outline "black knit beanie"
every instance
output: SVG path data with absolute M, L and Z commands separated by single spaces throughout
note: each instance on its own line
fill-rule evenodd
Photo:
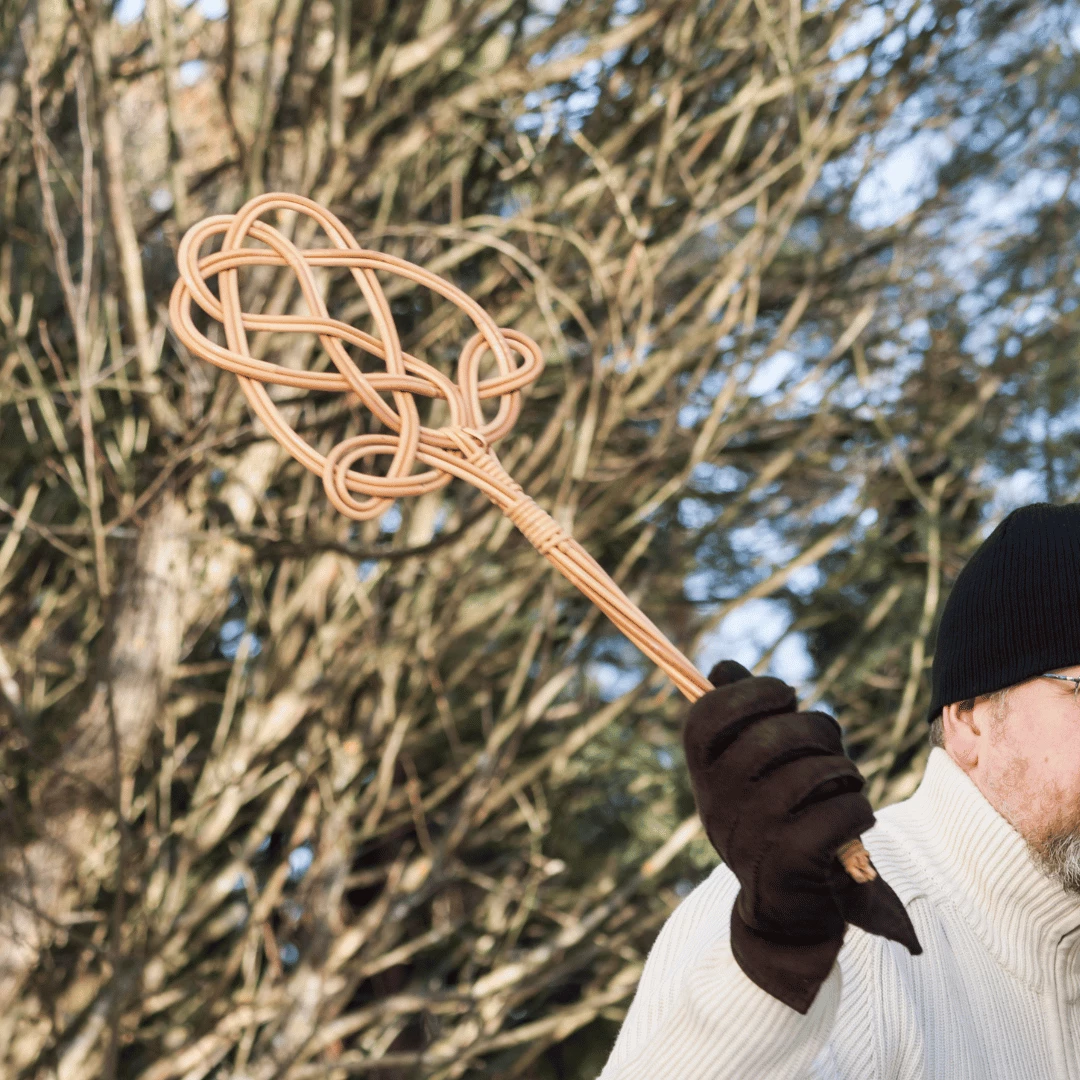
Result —
M 932 700 L 927 719 L 933 721 L 946 705 L 994 692 L 1058 668 L 1080 664 L 1080 504 L 1060 506 L 1037 502 L 1011 512 L 977 550 L 959 574 L 941 616 L 932 671 Z

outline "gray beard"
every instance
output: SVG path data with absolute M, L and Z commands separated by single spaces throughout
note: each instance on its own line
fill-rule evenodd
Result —
M 1080 828 L 1075 828 L 1070 831 L 1053 835 L 1037 844 L 1029 842 L 1028 847 L 1036 864 L 1049 876 L 1056 881 L 1069 893 L 1080 895 Z

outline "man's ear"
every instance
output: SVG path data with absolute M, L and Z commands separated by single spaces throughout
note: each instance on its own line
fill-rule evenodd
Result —
M 950 704 L 944 707 L 942 714 L 943 735 L 946 750 L 957 764 L 967 772 L 978 764 L 978 752 L 982 734 L 975 715 L 973 698 L 965 701 Z

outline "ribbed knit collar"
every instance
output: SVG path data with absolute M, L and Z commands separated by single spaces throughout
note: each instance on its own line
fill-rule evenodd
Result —
M 991 805 L 976 786 L 942 748 L 932 748 L 921 785 L 908 801 L 893 807 L 915 833 L 925 868 L 940 888 L 940 899 L 951 902 L 1000 962 L 1037 990 L 1044 990 L 1063 979 L 1067 985 L 1059 987 L 1069 999 L 1080 995 L 1080 933 L 1080 897 L 1070 894 L 1036 866 L 1020 834 Z

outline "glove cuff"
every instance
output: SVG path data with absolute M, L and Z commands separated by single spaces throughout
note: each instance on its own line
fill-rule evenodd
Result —
M 835 962 L 843 942 L 844 933 L 817 943 L 807 943 L 791 939 L 785 940 L 763 934 L 747 926 L 739 914 L 737 902 L 732 908 L 730 942 L 734 958 L 746 975 L 763 990 L 801 1014 L 806 1014 Z

